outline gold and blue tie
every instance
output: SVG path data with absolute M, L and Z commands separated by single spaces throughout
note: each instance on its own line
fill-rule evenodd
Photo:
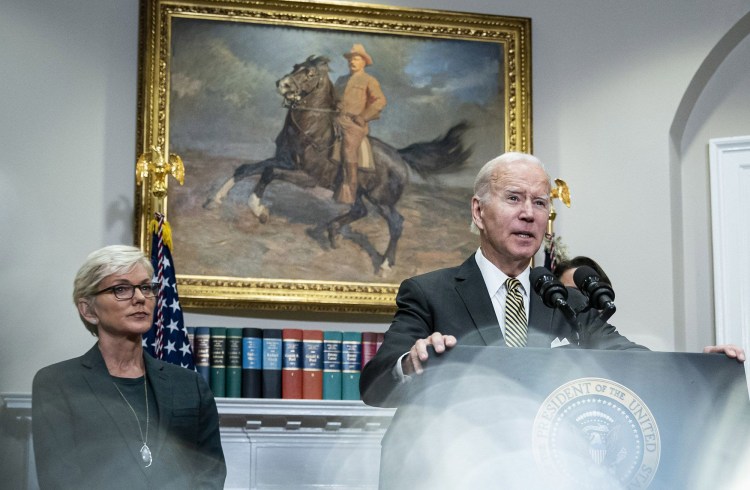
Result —
M 507 346 L 512 347 L 525 347 L 527 342 L 527 322 L 522 295 L 520 287 L 520 282 L 515 278 L 508 278 L 505 282 L 506 289 L 505 316 L 505 341 Z

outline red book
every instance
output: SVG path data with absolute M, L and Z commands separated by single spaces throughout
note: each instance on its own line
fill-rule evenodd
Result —
M 377 351 L 377 339 L 378 333 L 374 332 L 362 332 L 362 349 L 361 366 L 364 367 L 366 363 L 374 357 Z
M 322 330 L 302 330 L 302 399 L 310 399 L 319 400 L 323 398 L 323 334 Z
M 282 398 L 289 399 L 302 399 L 302 361 L 301 357 L 302 345 L 302 329 L 282 329 Z
M 384 340 L 384 334 L 383 332 L 379 332 L 377 335 L 377 349 L 375 350 L 379 350 Z

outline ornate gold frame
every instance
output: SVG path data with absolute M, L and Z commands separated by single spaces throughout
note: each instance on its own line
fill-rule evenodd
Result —
M 172 18 L 191 17 L 308 28 L 346 30 L 497 43 L 503 50 L 505 101 L 505 150 L 531 151 L 531 19 L 524 18 L 390 7 L 377 5 L 346 3 L 318 3 L 278 0 L 141 0 L 137 153 L 142 155 L 154 150 L 169 157 L 169 71 Z M 347 283 L 332 281 L 281 280 L 177 274 L 181 300 L 183 307 L 202 309 L 246 309 L 291 310 L 391 314 L 395 308 L 394 300 L 398 285 L 386 283 Z M 136 186 L 135 233 L 137 243 L 147 252 L 150 247 L 149 223 L 155 211 L 167 213 L 167 196 L 155 197 L 150 190 L 156 184 L 154 176 L 149 175 Z

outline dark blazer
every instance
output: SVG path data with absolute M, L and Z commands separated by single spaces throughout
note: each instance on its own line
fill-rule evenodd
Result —
M 150 426 L 148 439 L 153 455 L 153 466 L 145 468 L 139 453 L 141 442 L 133 414 L 124 403 L 111 378 L 97 344 L 82 356 L 43 368 L 34 377 L 32 392 L 32 422 L 34 450 L 40 488 L 144 489 L 149 488 L 222 488 L 227 472 L 220 439 L 218 414 L 214 398 L 205 380 L 193 371 L 157 360 L 144 353 L 147 379 L 155 395 L 158 414 L 158 427 Z
M 434 332 L 455 336 L 461 345 L 493 346 L 505 345 L 495 312 L 480 270 L 473 255 L 460 266 L 439 270 L 405 280 L 401 285 L 396 300 L 398 308 L 390 327 L 385 334 L 384 341 L 374 358 L 366 364 L 361 375 L 360 390 L 365 403 L 376 406 L 398 406 L 400 384 L 391 373 L 399 357 L 410 350 L 416 340 L 427 337 Z M 581 347 L 595 349 L 647 349 L 620 335 L 612 325 L 597 320 L 598 312 L 588 308 L 586 298 L 576 289 L 568 288 L 568 302 L 578 314 L 578 320 L 581 324 L 584 342 Z M 572 326 L 560 311 L 546 307 L 539 296 L 535 293 L 530 294 L 528 347 L 549 347 L 555 339 L 566 339 L 572 344 L 576 343 Z

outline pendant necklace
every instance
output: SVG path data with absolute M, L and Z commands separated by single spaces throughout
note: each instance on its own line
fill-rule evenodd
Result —
M 151 451 L 147 444 L 148 439 L 149 423 L 148 393 L 147 390 L 147 379 L 144 372 L 144 388 L 146 407 L 146 423 L 145 438 L 144 436 L 139 419 L 135 411 L 115 382 L 113 381 L 115 387 L 135 417 L 140 432 L 141 440 L 143 444 L 140 450 L 140 454 L 146 468 L 150 467 L 152 463 L 152 456 Z

